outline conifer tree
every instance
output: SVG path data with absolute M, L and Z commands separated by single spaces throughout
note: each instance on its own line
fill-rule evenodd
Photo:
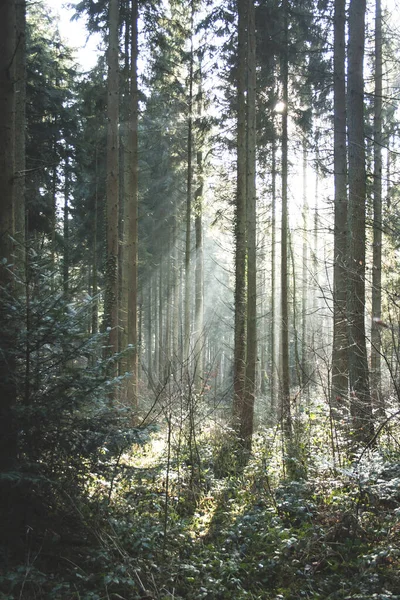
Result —
M 366 5 L 365 0 L 351 0 L 349 8 L 349 32 L 348 55 L 347 90 L 348 161 L 349 206 L 348 223 L 348 243 L 349 267 L 347 309 L 349 325 L 349 377 L 351 400 L 351 410 L 355 435 L 358 440 L 371 441 L 373 429 L 365 328 L 365 265 L 366 251 L 365 246 L 366 238 L 365 231 L 366 209 L 366 180 L 364 126 L 364 85 L 363 66 L 365 35 L 365 17 Z
M 118 231 L 119 199 L 119 134 L 118 130 L 119 118 L 119 71 L 118 60 L 119 54 L 118 17 L 119 13 L 118 0 L 110 0 L 108 22 L 109 34 L 108 57 L 108 101 L 107 105 L 108 117 L 107 144 L 107 177 L 106 186 L 107 208 L 107 255 L 106 270 L 105 309 L 104 322 L 109 331 L 109 353 L 118 353 Z

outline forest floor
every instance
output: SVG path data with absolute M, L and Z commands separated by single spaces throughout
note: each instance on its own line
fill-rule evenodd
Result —
M 197 439 L 188 440 L 184 435 L 173 438 L 168 433 L 154 433 L 149 442 L 117 457 L 109 479 L 88 481 L 85 500 L 73 502 L 71 516 L 56 533 L 54 523 L 49 526 L 38 545 L 26 543 L 24 562 L 0 571 L 0 598 L 5 600 L 46 598 L 59 600 L 154 599 L 222 600 L 373 599 L 400 599 L 400 453 L 372 451 L 355 465 L 337 466 L 310 459 L 298 480 L 284 479 L 272 438 L 261 437 L 256 441 L 251 459 L 242 470 L 234 469 L 233 449 L 222 435 L 208 433 Z

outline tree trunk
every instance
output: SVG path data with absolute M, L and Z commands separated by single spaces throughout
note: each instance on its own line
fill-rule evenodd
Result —
M 63 222 L 63 249 L 64 253 L 63 260 L 63 290 L 66 297 L 69 291 L 69 219 L 69 204 L 70 182 L 70 172 L 69 159 L 67 155 L 65 160 L 64 173 L 64 199 Z M 68 152 L 68 147 L 65 151 Z
M 346 305 L 347 273 L 346 263 L 347 251 L 347 173 L 346 146 L 346 101 L 345 78 L 345 0 L 335 0 L 334 33 L 334 189 L 334 263 L 333 296 L 333 328 L 331 406 L 335 409 L 347 400 L 348 392 L 348 334 L 346 314 Z M 337 416 L 336 409 L 333 413 Z
M 365 329 L 365 221 L 366 183 L 364 130 L 364 85 L 363 68 L 365 33 L 365 18 L 366 4 L 365 0 L 351 0 L 349 10 L 348 75 L 347 82 L 347 106 L 349 173 L 349 256 L 348 289 L 349 351 L 349 375 L 351 395 L 351 411 L 356 439 L 365 442 L 371 439 L 373 430 Z
M 308 358 L 308 329 L 307 325 L 308 315 L 308 215 L 309 211 L 308 202 L 307 177 L 307 148 L 306 141 L 304 138 L 303 143 L 303 224 L 302 263 L 302 315 L 301 364 L 301 384 L 304 393 L 308 387 L 310 372 Z
M 382 262 L 382 147 L 383 143 L 382 128 L 382 19 L 381 0 L 376 0 L 375 7 L 375 84 L 374 107 L 374 178 L 373 189 L 374 207 L 373 224 L 373 261 L 372 284 L 372 317 L 381 318 L 382 302 L 381 282 Z M 371 331 L 371 388 L 373 400 L 376 406 L 381 406 L 381 349 L 380 332 L 373 320 Z
M 128 370 L 131 374 L 128 395 L 128 399 L 133 407 L 137 407 L 138 399 L 137 394 L 138 372 L 138 252 L 138 84 L 137 71 L 138 49 L 138 7 L 137 0 L 132 0 L 132 8 L 131 25 L 132 29 L 131 48 L 130 95 L 129 137 L 128 138 L 129 157 L 127 201 L 128 235 L 126 251 L 128 260 L 128 343 L 131 349 L 129 355 Z
M 93 234 L 92 257 L 92 295 L 93 299 L 92 310 L 92 324 L 91 328 L 92 334 L 98 333 L 99 326 L 98 309 L 98 259 L 97 255 L 98 251 L 98 206 L 99 202 L 98 195 L 98 146 L 96 143 L 95 156 L 95 178 L 94 217 Z
M 270 335 L 271 339 L 270 346 L 270 409 L 271 412 L 270 419 L 271 423 L 276 423 L 277 411 L 277 375 L 276 352 L 276 333 L 277 329 L 276 324 L 276 148 L 275 131 L 272 146 L 272 188 L 271 193 L 272 197 L 271 220 L 271 316 Z
M 292 429 L 290 399 L 289 343 L 289 321 L 288 298 L 288 58 L 287 54 L 288 36 L 288 0 L 282 0 L 282 7 L 284 22 L 284 47 L 281 65 L 282 95 L 283 106 L 282 119 L 282 138 L 281 142 L 282 164 L 282 204 L 281 227 L 281 366 L 282 373 L 281 392 L 281 403 L 282 425 L 285 437 L 287 442 L 291 441 Z
M 234 391 L 233 414 L 235 427 L 239 425 L 241 412 L 245 396 L 246 333 L 246 316 L 247 308 L 246 285 L 246 193 L 247 189 L 246 176 L 246 144 L 247 140 L 246 131 L 246 48 L 247 0 L 238 0 L 237 4 L 238 14 L 238 58 L 237 81 L 237 191 L 235 213 L 235 290 L 234 294 L 235 310 L 234 337 Z
M 14 219 L 15 149 L 18 145 L 15 138 L 15 129 L 14 54 L 16 49 L 15 28 L 15 0 L 3 0 L 0 4 L 0 475 L 0 518 L 1 546 L 11 544 L 16 537 L 15 526 L 16 509 L 13 502 L 16 487 L 14 481 L 6 478 L 3 474 L 16 468 L 17 458 L 17 428 L 13 412 L 17 397 L 16 374 L 16 344 L 17 330 L 12 311 L 14 300 L 14 279 L 12 271 L 13 255 L 13 238 L 15 234 Z
M 203 376 L 204 350 L 204 303 L 203 246 L 202 204 L 203 198 L 203 153 L 201 148 L 197 152 L 197 157 L 198 177 L 199 179 L 195 197 L 195 227 L 196 249 L 195 280 L 195 363 L 195 386 L 197 393 L 201 392 Z M 202 140 L 198 143 L 202 144 Z
M 151 383 L 153 380 L 153 340 L 152 317 L 152 280 L 151 276 L 148 285 L 147 311 L 147 350 L 147 363 L 149 388 L 151 388 Z
M 246 203 L 247 237 L 247 309 L 246 372 L 245 395 L 242 407 L 241 422 L 241 436 L 246 450 L 250 452 L 254 425 L 254 409 L 256 389 L 257 341 L 257 266 L 256 243 L 256 49 L 255 26 L 255 13 L 254 0 L 247 0 L 247 21 L 248 25 L 247 36 L 247 135 L 246 162 L 246 190 L 247 194 Z
M 185 280 L 184 303 L 184 358 L 188 372 L 189 370 L 190 342 L 190 324 L 191 273 L 190 271 L 191 253 L 191 225 L 192 203 L 192 183 L 193 175 L 192 171 L 193 135 L 193 69 L 194 65 L 193 38 L 194 33 L 193 29 L 194 7 L 193 0 L 191 0 L 191 26 L 190 41 L 189 74 L 188 114 L 187 151 L 187 178 L 186 201 L 186 229 L 185 252 Z
M 108 98 L 107 113 L 108 117 L 107 138 L 107 171 L 106 190 L 107 212 L 107 250 L 105 296 L 104 317 L 104 323 L 109 333 L 108 356 L 118 352 L 118 258 L 119 176 L 119 135 L 118 131 L 119 117 L 119 69 L 118 65 L 119 45 L 118 31 L 119 17 L 118 0 L 109 0 L 109 23 L 108 72 Z M 110 371 L 110 376 L 117 375 L 116 364 Z
M 25 249 L 26 210 L 25 203 L 25 171 L 26 165 L 25 154 L 26 108 L 26 0 L 18 0 L 15 5 L 16 15 L 16 43 L 15 66 L 15 158 L 14 209 L 15 238 L 17 243 L 16 253 L 17 261 L 17 266 L 22 277 L 25 272 Z

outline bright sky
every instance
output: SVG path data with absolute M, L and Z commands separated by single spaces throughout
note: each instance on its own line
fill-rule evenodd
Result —
M 80 0 L 70 0 L 67 2 L 64 0 L 53 0 L 51 5 L 55 12 L 58 12 L 60 19 L 59 27 L 61 36 L 72 48 L 76 48 L 76 60 L 81 66 L 81 70 L 87 71 L 94 67 L 97 61 L 97 48 L 101 41 L 101 37 L 97 34 L 93 34 L 89 37 L 85 27 L 85 19 L 81 18 L 78 20 L 70 21 L 75 13 L 74 7 L 70 8 L 67 5 L 76 5 Z

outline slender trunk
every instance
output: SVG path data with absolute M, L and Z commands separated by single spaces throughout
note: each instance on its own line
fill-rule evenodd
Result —
M 118 352 L 118 228 L 119 206 L 119 135 L 118 131 L 119 117 L 119 75 L 118 60 L 119 48 L 118 29 L 119 13 L 118 0 L 109 0 L 109 36 L 108 59 L 108 102 L 107 111 L 108 117 L 107 140 L 107 173 L 106 188 L 107 210 L 107 252 L 104 318 L 105 326 L 109 332 L 108 356 Z M 117 370 L 116 365 L 110 370 L 110 375 L 116 375 Z
M 239 419 L 245 396 L 246 333 L 246 316 L 247 308 L 246 285 L 246 193 L 247 189 L 246 180 L 246 51 L 247 0 L 238 0 L 237 6 L 238 10 L 238 57 L 237 80 L 237 189 L 235 217 L 235 292 L 234 296 L 235 306 L 234 345 L 234 391 L 233 414 L 235 422 Z
M 306 387 L 308 387 L 309 377 L 308 350 L 308 339 L 307 341 L 308 331 L 307 323 L 308 315 L 308 214 L 309 210 L 308 206 L 307 175 L 307 147 L 305 139 L 303 141 L 303 233 L 302 256 L 302 316 L 301 363 L 301 384 L 304 392 Z
M 119 375 L 124 375 L 129 372 L 129 358 L 127 353 L 128 341 L 128 315 L 129 293 L 129 277 L 130 267 L 128 255 L 129 233 L 129 217 L 130 189 L 131 183 L 130 179 L 131 159 L 129 134 L 130 120 L 130 65 L 131 53 L 130 49 L 131 29 L 131 21 L 130 0 L 121 0 L 124 13 L 124 62 L 122 83 L 123 89 L 119 133 L 120 150 L 119 155 L 120 159 L 119 178 L 119 243 L 118 266 L 119 288 L 118 292 L 119 314 L 119 350 L 125 352 L 119 363 Z M 128 402 L 130 381 L 125 379 L 120 391 L 120 401 Z
M 203 154 L 202 150 L 198 150 L 197 155 L 197 162 L 199 182 L 196 192 L 195 205 L 195 226 L 196 248 L 195 283 L 195 354 L 196 371 L 195 382 L 196 391 L 199 392 L 202 388 L 204 353 L 204 303 L 203 244 L 202 208 L 203 186 Z
M 347 247 L 347 180 L 346 125 L 346 94 L 345 71 L 345 0 L 335 0 L 334 33 L 334 184 L 335 188 L 334 211 L 334 258 L 333 303 L 333 328 L 331 404 L 334 409 L 346 401 L 348 394 L 348 338 L 346 305 L 347 273 L 346 257 L 348 252 Z
M 292 239 L 292 233 L 289 228 L 288 237 L 288 247 L 290 260 L 287 268 L 292 271 L 291 284 L 292 308 L 293 335 L 294 341 L 293 345 L 294 361 L 292 364 L 292 371 L 290 374 L 291 381 L 296 381 L 299 388 L 301 387 L 302 382 L 301 363 L 299 351 L 298 317 L 297 312 L 297 286 L 296 265 L 294 257 L 294 253 Z
M 15 2 L 11 0 L 4 0 L 0 4 L 0 255 L 1 259 L 0 270 L 0 346 L 1 350 L 0 371 L 0 472 L 12 470 L 17 459 L 17 434 L 13 411 L 15 405 L 17 392 L 16 385 L 16 365 L 15 358 L 16 331 L 12 314 L 14 280 L 11 268 L 13 249 L 13 237 L 15 232 L 13 207 L 15 174 L 15 115 L 14 66 L 13 61 L 16 47 L 15 30 Z M 5 528 L 9 526 L 8 520 L 13 509 L 8 498 L 10 491 L 9 482 L 5 479 L 0 479 L 0 524 L 3 535 Z
M 312 330 L 312 335 L 311 346 L 314 350 L 312 359 L 313 361 L 312 370 L 315 371 L 317 364 L 317 350 L 321 345 L 321 333 L 319 324 L 321 319 L 320 312 L 320 304 L 319 299 L 321 295 L 320 285 L 319 268 L 318 262 L 319 258 L 318 254 L 319 250 L 319 211 L 318 207 L 319 203 L 319 171 L 317 166 L 315 173 L 315 189 L 314 208 L 313 231 L 313 258 L 312 262 L 313 272 L 313 278 L 314 282 L 313 291 L 312 312 L 314 316 Z M 319 158 L 319 152 L 317 148 L 316 155 L 316 161 L 318 166 Z
M 241 437 L 244 441 L 246 450 L 250 450 L 254 425 L 254 409 L 256 389 L 257 341 L 257 270 L 256 239 L 256 64 L 255 15 L 254 0 L 247 0 L 247 21 L 248 25 L 247 36 L 247 116 L 246 181 L 246 190 L 247 194 L 246 203 L 247 249 L 247 305 L 246 376 L 245 393 L 241 418 Z
M 128 232 L 127 253 L 129 269 L 128 280 L 128 343 L 131 349 L 129 356 L 129 370 L 131 374 L 129 390 L 129 400 L 133 407 L 137 407 L 138 399 L 137 395 L 138 373 L 138 84 L 137 71 L 138 49 L 138 7 L 137 0 L 132 0 L 132 22 L 130 87 L 130 98 L 131 106 L 129 124 L 129 153 L 130 157 L 128 173 L 129 177 L 129 183 L 127 192 L 128 226 Z
M 365 225 L 366 179 L 364 129 L 364 85 L 363 68 L 365 33 L 365 18 L 366 4 L 365 0 L 351 0 L 349 11 L 348 74 L 347 105 L 349 171 L 349 257 L 351 268 L 348 279 L 348 298 L 347 302 L 349 326 L 349 373 L 351 396 L 351 411 L 356 439 L 366 442 L 372 438 L 373 430 L 365 329 Z
M 21 277 L 25 272 L 25 234 L 26 218 L 25 195 L 25 171 L 26 165 L 25 154 L 26 108 L 26 0 L 19 0 L 15 3 L 16 17 L 16 42 L 15 65 L 15 168 L 14 195 L 14 215 L 16 247 L 17 266 Z
M 98 321 L 98 274 L 97 272 L 98 268 L 97 264 L 98 242 L 98 147 L 96 144 L 95 155 L 95 186 L 94 209 L 93 241 L 92 252 L 92 295 L 93 299 L 92 312 L 92 326 L 91 324 L 92 334 L 97 334 L 99 326 Z
M 178 209 L 175 202 L 172 234 L 173 252 L 173 293 L 174 297 L 173 301 L 174 305 L 172 329 L 172 351 L 174 364 L 180 363 L 180 357 L 179 355 L 181 351 L 180 336 L 180 318 L 181 313 L 180 298 L 180 290 L 181 286 L 180 275 L 180 264 L 178 248 L 178 237 L 177 233 L 178 227 L 178 215 L 177 213 Z
M 152 318 L 152 279 L 150 279 L 148 287 L 148 291 L 147 320 L 147 363 L 148 375 L 149 387 L 151 387 L 151 383 L 153 379 L 153 341 Z
M 184 306 L 184 360 L 187 364 L 187 368 L 189 371 L 190 339 L 190 319 L 191 275 L 190 271 L 191 253 L 191 224 L 192 202 L 192 178 L 193 180 L 192 165 L 193 135 L 193 73 L 194 63 L 193 40 L 193 30 L 194 8 L 193 0 L 191 0 L 191 28 L 190 51 L 188 109 L 187 157 L 187 178 L 186 201 L 186 229 L 185 252 L 185 283 Z
M 158 379 L 161 384 L 163 379 L 164 369 L 164 356 L 165 356 L 163 344 L 163 295 L 162 291 L 163 283 L 163 279 L 162 275 L 163 271 L 163 259 L 161 256 L 160 261 L 159 281 L 158 314 L 158 375 Z
M 171 313 L 172 315 L 171 306 L 171 291 L 172 287 L 171 282 L 172 282 L 171 269 L 171 253 L 167 252 L 165 279 L 166 284 L 165 323 L 164 327 L 165 331 L 164 342 L 164 354 L 165 358 L 164 367 L 164 380 L 166 380 L 171 370 Z M 170 248 L 170 240 L 168 235 L 167 242 L 167 247 Z
M 156 379 L 157 382 L 159 378 L 159 369 L 160 371 L 159 362 L 160 357 L 159 346 L 160 346 L 159 339 L 159 318 L 158 311 L 159 307 L 158 294 L 158 287 L 157 285 L 158 275 L 157 273 L 152 277 L 153 291 L 153 311 L 154 333 L 153 375 Z
M 281 142 L 282 146 L 281 150 L 282 156 L 282 204 L 281 227 L 281 348 L 282 360 L 281 405 L 283 430 L 287 442 L 291 441 L 292 429 L 290 399 L 289 343 L 289 321 L 288 298 L 288 58 L 287 54 L 288 36 L 288 0 L 282 0 L 282 7 L 284 22 L 284 48 L 281 66 L 282 92 L 283 107 L 282 120 L 282 138 Z
M 70 174 L 69 159 L 67 155 L 65 160 L 64 179 L 64 199 L 63 222 L 63 243 L 64 249 L 63 264 L 63 289 L 65 296 L 68 296 L 69 288 L 69 204 L 70 182 Z
M 276 141 L 274 132 L 274 138 L 272 144 L 272 188 L 271 193 L 272 197 L 271 220 L 271 316 L 270 335 L 271 339 L 270 346 L 270 401 L 271 421 L 275 423 L 277 415 L 277 375 L 276 352 Z
M 381 282 L 382 264 L 382 148 L 383 142 L 382 127 L 382 19 L 381 0 L 376 0 L 375 7 L 375 84 L 374 107 L 374 173 L 373 196 L 374 200 L 373 231 L 373 263 L 372 286 L 372 317 L 381 318 L 382 302 Z M 379 407 L 381 403 L 381 350 L 380 331 L 373 321 L 371 332 L 371 388 L 374 404 Z

